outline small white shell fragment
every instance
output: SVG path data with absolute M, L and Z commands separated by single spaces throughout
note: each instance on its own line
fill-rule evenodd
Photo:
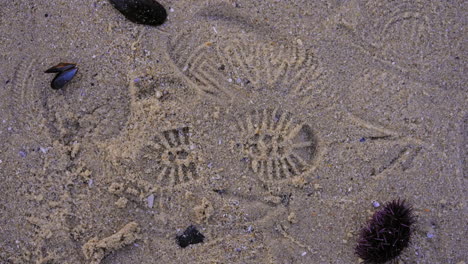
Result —
M 161 91 L 156 91 L 156 98 L 160 99 L 163 95 Z
M 47 153 L 49 148 L 40 147 L 40 151 L 45 154 L 46 153 Z
M 378 208 L 380 205 L 380 203 L 376 201 L 372 201 L 372 206 L 373 204 L 374 208 Z
M 304 251 L 305 252 L 302 252 L 301 256 L 304 256 L 308 253 Z
M 147 199 L 148 205 L 149 208 L 153 208 L 154 202 L 154 194 L 150 194 L 152 195 L 149 195 Z
M 72 146 L 71 152 L 70 156 L 73 158 L 75 158 L 80 150 L 80 143 L 79 143 L 75 141 Z

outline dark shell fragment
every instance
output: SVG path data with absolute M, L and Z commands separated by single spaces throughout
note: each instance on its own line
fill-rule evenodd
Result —
M 63 72 L 76 67 L 76 64 L 70 63 L 60 63 L 46 70 L 45 73 L 58 73 Z
M 165 9 L 161 4 L 156 1 L 152 0 L 109 0 L 112 5 L 126 17 L 126 18 L 135 23 L 148 25 L 155 26 L 160 25 L 164 23 L 167 17 L 167 13 Z
M 176 237 L 177 243 L 181 248 L 184 248 L 192 244 L 203 243 L 205 236 L 197 230 L 195 226 L 191 225 L 182 233 L 184 234 L 179 235 Z
M 77 68 L 73 68 L 68 70 L 57 74 L 53 80 L 52 79 L 51 86 L 52 88 L 57 90 L 63 88 L 68 82 L 72 80 L 73 76 L 74 77 L 78 70 Z
M 52 67 L 45 71 L 45 73 L 57 73 L 51 83 L 51 88 L 57 90 L 62 88 L 70 81 L 71 81 L 76 74 L 78 70 L 78 68 L 76 68 L 76 64 L 68 63 L 60 63 L 55 66 Z

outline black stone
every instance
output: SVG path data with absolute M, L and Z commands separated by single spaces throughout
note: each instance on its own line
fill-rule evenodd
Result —
M 176 238 L 177 243 L 180 247 L 184 248 L 192 244 L 203 243 L 204 238 L 205 238 L 203 234 L 202 234 L 192 225 L 190 225 L 181 235 L 177 235 Z
M 155 26 L 160 25 L 164 23 L 167 17 L 167 13 L 165 9 L 161 4 L 156 1 L 152 0 L 109 0 L 112 5 L 126 17 L 126 18 L 135 23 L 148 25 Z
M 213 189 L 213 191 L 221 195 L 225 194 L 227 191 L 224 189 Z

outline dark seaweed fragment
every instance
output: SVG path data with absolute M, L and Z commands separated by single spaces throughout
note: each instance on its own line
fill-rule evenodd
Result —
M 178 245 L 183 248 L 184 248 L 192 244 L 203 243 L 205 236 L 197 230 L 195 226 L 191 225 L 180 235 L 176 236 L 176 240 Z

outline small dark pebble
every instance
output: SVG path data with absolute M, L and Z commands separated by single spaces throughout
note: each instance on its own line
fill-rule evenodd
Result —
M 361 142 L 365 142 L 366 141 L 366 137 L 365 139 L 364 137 L 359 140 Z
M 226 190 L 224 189 L 213 189 L 214 192 L 219 194 L 222 195 L 226 193 Z
M 288 206 L 292 195 L 292 193 L 288 194 L 284 194 L 280 196 L 281 198 L 281 203 L 286 206 Z
M 389 135 L 385 135 L 383 136 L 371 136 L 367 138 L 370 140 L 382 140 L 387 139 L 392 137 Z
M 126 18 L 135 23 L 156 26 L 160 25 L 164 23 L 167 17 L 167 13 L 165 9 L 161 4 L 154 0 L 109 0 L 112 5 L 126 17 Z
M 203 243 L 205 236 L 197 230 L 195 226 L 191 225 L 180 235 L 177 235 L 176 238 L 177 244 L 182 248 L 184 248 L 192 244 Z

